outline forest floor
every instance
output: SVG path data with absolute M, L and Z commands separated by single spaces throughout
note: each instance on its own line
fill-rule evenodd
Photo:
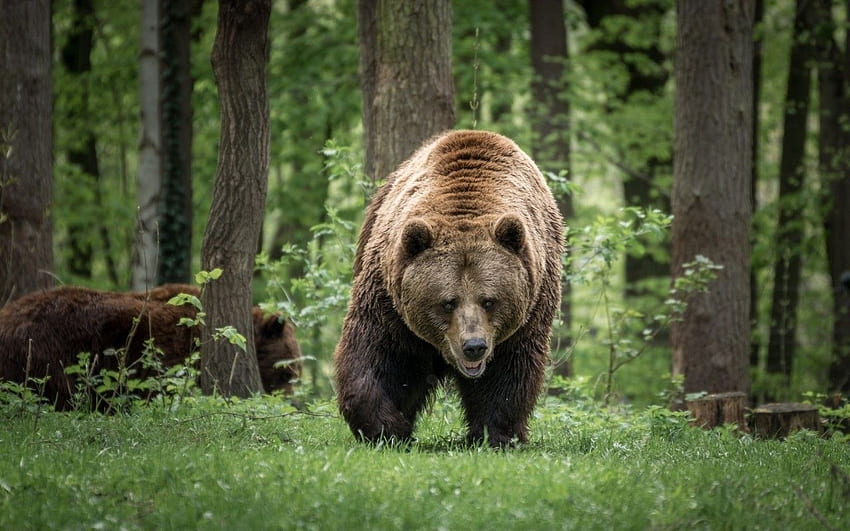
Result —
M 4 404 L 0 410 L 0 529 L 655 529 L 850 529 L 850 439 L 840 433 L 826 436 L 800 431 L 783 441 L 755 439 L 730 427 L 708 431 L 690 427 L 685 415 L 654 406 L 640 411 L 604 408 L 590 399 L 541 401 L 532 420 L 530 443 L 506 451 L 464 446 L 460 411 L 453 394 L 441 394 L 416 428 L 417 441 L 399 448 L 357 444 L 331 401 L 313 401 L 297 409 L 280 396 L 233 401 L 189 397 L 182 401 L 134 408 L 131 413 L 110 415 L 53 412 Z

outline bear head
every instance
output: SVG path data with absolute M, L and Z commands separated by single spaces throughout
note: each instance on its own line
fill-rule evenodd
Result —
M 397 252 L 402 259 L 398 262 L 396 308 L 409 329 L 419 337 L 438 349 L 445 361 L 467 378 L 478 378 L 483 374 L 496 346 L 516 332 L 526 321 L 533 295 L 531 274 L 527 258 L 526 230 L 520 217 L 506 213 L 500 217 L 457 222 L 450 228 L 438 229 L 446 224 L 421 218 L 411 219 L 403 226 Z
M 293 388 L 293 383 L 299 379 L 301 371 L 301 354 L 299 345 L 296 339 L 293 325 L 279 314 L 273 314 L 265 316 L 259 308 L 255 307 L 252 311 L 254 324 L 254 339 L 259 370 L 265 391 L 269 393 L 279 390 L 291 395 Z

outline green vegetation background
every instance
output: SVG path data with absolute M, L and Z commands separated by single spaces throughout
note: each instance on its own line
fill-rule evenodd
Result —
M 363 174 L 354 0 L 307 2 L 296 13 L 288 13 L 284 2 L 274 2 L 270 72 L 272 156 L 266 220 L 255 286 L 255 302 L 284 311 L 294 320 L 309 367 L 295 403 L 274 397 L 229 402 L 191 395 L 114 415 L 48 412 L 26 399 L 0 399 L 0 529 L 134 529 L 145 528 L 256 529 L 429 528 L 452 529 L 671 529 L 840 529 L 850 527 L 850 454 L 840 429 L 825 438 L 805 431 L 784 441 L 760 441 L 725 428 L 707 432 L 688 427 L 683 415 L 663 409 L 677 389 L 669 377 L 670 349 L 652 345 L 616 374 L 608 398 L 606 373 L 613 353 L 623 359 L 642 347 L 643 331 L 666 306 L 668 283 L 662 279 L 644 301 L 622 300 L 624 253 L 651 253 L 663 259 L 669 221 L 662 212 L 624 208 L 618 164 L 629 166 L 670 155 L 672 128 L 672 83 L 661 98 L 642 97 L 613 109 L 602 95 L 622 93 L 626 79 L 623 66 L 586 47 L 593 35 L 577 6 L 568 2 L 571 57 L 570 98 L 575 139 L 569 186 L 577 214 L 570 228 L 575 239 L 572 329 L 554 335 L 574 337 L 575 344 L 554 344 L 554 356 L 572 361 L 575 378 L 550 382 L 560 396 L 545 396 L 534 414 L 530 444 L 511 451 L 462 447 L 463 431 L 455 396 L 441 393 L 418 427 L 416 443 L 398 448 L 357 445 L 331 402 L 330 361 L 347 300 L 353 247 L 370 185 Z M 54 214 L 58 282 L 126 290 L 133 242 L 138 102 L 137 90 L 138 4 L 98 1 L 93 69 L 87 80 L 71 80 L 56 61 L 56 200 Z M 499 130 L 530 150 L 530 69 L 526 2 L 455 1 L 454 52 L 459 127 Z M 769 3 L 761 33 L 764 43 L 759 202 L 756 218 L 754 261 L 759 271 L 759 308 L 763 324 L 768 310 L 779 144 L 793 2 Z M 799 199 L 809 205 L 800 314 L 800 354 L 787 399 L 821 388 L 828 359 L 830 309 L 817 207 L 821 192 L 813 186 Z M 215 30 L 216 2 L 205 2 L 193 45 L 194 105 L 194 250 L 196 263 L 211 196 L 218 142 L 217 96 L 208 58 Z M 106 227 L 109 247 L 96 229 L 89 234 L 97 256 L 92 279 L 68 274 L 68 226 Z M 97 134 L 101 202 L 90 183 L 62 159 L 87 128 Z M 54 0 L 55 43 L 58 50 L 69 32 L 71 0 Z M 662 49 L 673 50 L 673 17 L 663 21 Z M 87 89 L 96 116 L 74 112 Z M 106 255 L 116 262 L 121 278 L 109 279 Z M 670 175 L 658 175 L 657 193 L 669 190 Z M 482 102 L 475 116 L 468 105 L 474 91 Z M 631 25 L 629 39 L 646 39 L 639 25 Z M 555 191 L 563 191 L 563 176 L 550 176 Z M 755 373 L 754 388 L 772 385 Z M 767 337 L 762 323 L 755 339 Z

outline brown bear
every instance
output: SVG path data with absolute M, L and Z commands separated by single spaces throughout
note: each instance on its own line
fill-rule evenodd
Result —
M 198 287 L 181 284 L 169 284 L 144 292 L 110 292 L 70 286 L 32 293 L 14 301 L 0 309 L 0 379 L 23 383 L 29 378 L 49 377 L 43 389 L 45 395 L 59 410 L 73 407 L 72 396 L 76 389 L 76 376 L 66 374 L 64 369 L 77 363 L 78 352 L 89 352 L 96 361 L 94 371 L 118 368 L 118 356 L 111 352 L 126 348 L 126 364 L 135 370 L 133 378 L 144 378 L 152 374 L 139 363 L 147 339 L 153 337 L 155 346 L 163 352 L 162 364 L 167 367 L 180 363 L 195 349 L 194 344 L 200 333 L 198 327 L 178 326 L 178 321 L 183 317 L 194 318 L 197 310 L 191 305 L 172 306 L 166 302 L 178 293 L 201 294 Z M 279 390 L 289 393 L 300 372 L 300 352 L 292 324 L 276 315 L 265 317 L 260 309 L 255 307 L 253 311 L 255 345 L 263 385 L 267 392 Z M 273 366 L 279 362 L 288 362 L 277 368 Z
M 335 354 L 337 397 L 342 414 L 357 438 L 367 441 L 410 439 L 418 415 L 437 386 L 450 376 L 455 380 L 461 399 L 470 443 L 486 439 L 493 447 L 527 441 L 527 422 L 541 389 L 548 357 L 551 325 L 560 301 L 563 221 L 552 194 L 536 165 L 513 141 L 494 133 L 479 131 L 453 131 L 430 139 L 393 173 L 376 194 L 366 212 L 357 247 L 351 298 Z
M 255 346 L 262 383 L 266 392 L 281 391 L 290 395 L 293 391 L 292 384 L 300 378 L 301 370 L 301 351 L 295 335 L 294 325 L 279 314 L 267 314 L 256 305 L 252 310 Z M 182 293 L 200 297 L 200 288 L 193 285 L 172 283 L 162 285 L 145 292 L 136 292 L 131 295 L 138 298 L 154 300 L 166 303 L 172 298 Z M 189 317 L 195 316 L 193 311 Z M 194 337 L 199 337 L 197 332 Z

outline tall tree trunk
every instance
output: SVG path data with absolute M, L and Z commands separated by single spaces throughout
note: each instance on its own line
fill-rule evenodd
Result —
M 804 161 L 811 82 L 810 62 L 813 57 L 812 48 L 809 42 L 811 31 L 811 0 L 797 0 L 787 82 L 784 115 L 784 128 L 779 178 L 779 215 L 775 238 L 777 253 L 774 265 L 774 282 L 772 299 L 769 342 L 767 352 L 766 369 L 767 375 L 781 375 L 781 382 L 773 382 L 786 390 L 790 382 L 796 342 L 796 316 L 799 297 L 801 258 L 803 204 L 800 197 L 803 187 L 805 174 Z M 769 390 L 767 398 L 770 402 L 781 396 L 773 390 Z
M 831 12 L 832 0 L 817 0 L 815 34 L 818 38 L 819 132 L 818 156 L 823 190 L 827 193 L 824 223 L 827 257 L 833 297 L 833 360 L 829 370 L 829 390 L 850 393 L 850 248 L 847 238 L 850 233 L 850 135 L 844 126 L 850 117 L 850 51 L 845 47 L 843 54 L 835 41 L 836 23 Z M 846 46 L 850 44 L 850 35 L 846 35 L 847 41 Z
M 512 111 L 515 98 L 509 91 L 501 90 L 496 90 L 491 93 L 490 115 L 492 123 L 497 127 L 505 123 L 510 123 L 513 117 Z M 493 45 L 493 53 L 495 57 L 508 57 L 513 43 L 511 24 L 504 27 L 500 28 Z M 494 0 L 493 8 L 506 17 L 510 17 L 511 12 L 515 5 L 513 0 Z M 494 79 L 498 79 L 509 74 L 508 70 L 512 68 L 509 63 L 497 69 L 497 65 L 491 65 Z M 467 60 L 459 58 L 460 64 L 472 64 L 475 59 L 471 57 Z M 530 0 L 530 6 L 539 3 Z M 553 2 L 543 2 L 544 6 Z M 481 34 L 480 29 L 478 37 L 480 42 Z
M 160 284 L 172 282 L 181 283 L 189 282 L 191 278 L 192 236 L 192 178 L 191 163 L 193 110 L 191 100 L 193 84 L 190 55 L 192 13 L 200 4 L 195 0 L 160 0 L 161 84 L 161 122 L 162 176 L 161 195 L 159 203 L 159 241 L 158 280 Z
M 304 120 L 288 125 L 287 138 L 296 149 L 288 149 L 285 162 L 290 166 L 291 182 L 299 191 L 298 195 L 284 198 L 282 203 L 277 205 L 282 211 L 268 254 L 272 260 L 278 260 L 282 255 L 282 247 L 288 243 L 305 249 L 313 235 L 312 229 L 324 219 L 329 180 L 317 174 L 323 164 L 322 150 L 331 133 L 330 127 L 323 127 L 324 134 L 319 134 L 315 120 Z M 287 31 L 288 52 L 297 56 L 309 45 L 308 29 L 314 22 L 315 13 L 310 12 L 310 6 L 306 0 L 288 0 L 288 13 L 291 25 Z M 285 90 L 286 101 L 312 115 L 320 113 L 312 87 L 291 83 Z M 297 261 L 289 264 L 285 274 L 287 278 L 297 278 L 304 275 L 303 263 Z
M 732 0 L 725 2 L 678 0 L 675 75 L 677 85 L 675 99 L 675 148 L 672 205 L 674 217 L 672 236 L 672 274 L 675 279 L 684 275 L 684 265 L 702 254 L 723 267 L 708 293 L 691 295 L 684 318 L 672 327 L 673 374 L 684 375 L 684 392 L 749 392 L 748 364 L 749 352 L 749 278 L 751 210 L 752 30 L 754 7 L 752 0 Z
M 141 49 L 139 59 L 139 73 L 141 128 L 137 190 L 137 235 L 132 268 L 132 290 L 141 291 L 154 287 L 157 283 L 158 241 L 158 205 L 161 188 L 161 153 L 160 136 L 161 132 L 160 113 L 159 40 L 158 36 L 159 16 L 158 0 L 142 0 Z
M 63 65 L 80 92 L 79 102 L 71 109 L 70 118 L 72 122 L 79 125 L 79 137 L 67 151 L 68 162 L 78 167 L 84 180 L 78 184 L 98 190 L 99 171 L 95 137 L 88 118 L 91 112 L 89 108 L 89 88 L 88 75 L 91 70 L 91 53 L 93 42 L 94 5 L 92 0 L 74 0 L 72 8 L 72 27 L 68 40 L 62 50 L 62 59 Z M 81 223 L 73 219 L 69 221 L 68 233 L 70 252 L 68 259 L 68 269 L 74 275 L 85 278 L 91 278 L 93 251 L 90 238 L 91 228 L 90 223 Z
M 209 219 L 202 246 L 202 268 L 208 271 L 220 267 L 224 272 L 220 279 L 208 284 L 202 295 L 202 303 L 207 314 L 206 325 L 202 331 L 201 386 L 205 392 L 216 391 L 225 395 L 247 396 L 263 390 L 256 359 L 251 312 L 251 285 L 257 241 L 262 222 L 268 182 L 269 154 L 269 120 L 268 77 L 270 0 L 220 0 L 217 31 L 212 54 L 213 70 L 218 88 L 221 112 L 221 132 L 215 185 Z M 226 341 L 213 341 L 213 330 L 228 325 L 233 326 L 245 336 L 247 343 L 245 352 Z
M 752 96 L 753 116 L 752 124 L 751 179 L 751 201 L 753 214 L 757 211 L 757 192 L 759 169 L 759 138 L 760 116 L 759 110 L 761 97 L 762 76 L 761 72 L 762 54 L 763 30 L 759 29 L 753 41 L 753 61 L 752 80 L 753 92 Z M 760 343 L 756 331 L 758 327 L 759 315 L 757 273 L 756 265 L 751 262 L 750 269 L 750 326 L 751 330 L 750 363 L 751 372 L 759 370 L 760 360 Z M 764 9 L 764 0 L 755 0 L 754 28 L 759 28 L 763 21 Z
M 568 59 L 568 47 L 563 2 L 543 2 L 529 0 L 531 35 L 531 61 L 535 76 L 532 85 L 533 98 L 536 103 L 532 118 L 535 138 L 534 147 L 534 157 L 542 170 L 551 172 L 570 171 L 570 135 L 569 104 L 566 98 L 566 63 Z M 567 351 L 571 343 L 571 303 L 569 282 L 564 282 L 562 287 L 561 314 L 561 333 L 553 340 L 553 349 L 562 353 Z M 557 198 L 560 211 L 566 221 L 572 219 L 573 213 L 570 195 L 562 194 Z M 566 377 L 571 375 L 569 359 L 556 360 L 555 373 Z
M 622 103 L 628 105 L 633 96 L 663 98 L 669 74 L 664 65 L 667 58 L 660 46 L 663 20 L 670 5 L 665 1 L 651 1 L 633 2 L 626 0 L 580 0 L 587 15 L 588 24 L 599 32 L 590 49 L 603 51 L 614 54 L 621 65 L 625 68 L 628 80 L 622 93 L 611 95 Z M 623 146 L 621 155 L 631 162 L 632 175 L 625 175 L 623 182 L 623 193 L 626 204 L 645 208 L 651 206 L 669 213 L 670 207 L 668 198 L 659 192 L 660 186 L 655 182 L 656 176 L 670 175 L 672 163 L 671 158 L 654 155 L 648 157 L 641 152 L 647 149 L 646 141 L 634 140 L 638 138 L 634 131 L 622 132 L 629 140 L 629 144 Z M 652 291 L 642 284 L 648 280 L 669 276 L 669 265 L 656 257 L 655 253 L 644 253 L 640 255 L 626 254 L 625 264 L 626 295 L 632 297 L 646 295 Z M 624 19 L 629 24 L 639 24 L 652 38 L 637 39 L 624 34 L 619 28 L 623 27 Z M 607 27 L 606 21 L 611 21 L 616 32 Z
M 30 292 L 51 287 L 53 283 L 52 222 L 51 218 L 53 174 L 53 138 L 52 125 L 53 111 L 51 65 L 51 12 L 49 0 L 0 0 L 0 119 L 0 305 Z
M 451 64 L 452 11 L 451 0 L 413 0 L 401 2 L 394 0 L 358 0 L 358 29 L 360 44 L 360 64 L 366 156 L 365 173 L 375 181 L 385 178 L 426 139 L 454 125 L 454 92 Z

